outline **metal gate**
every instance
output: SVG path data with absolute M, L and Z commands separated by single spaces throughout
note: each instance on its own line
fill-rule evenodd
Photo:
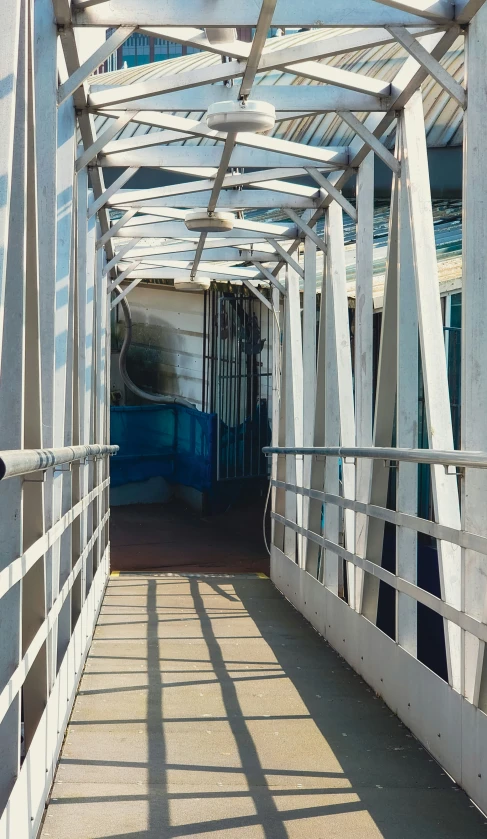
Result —
M 267 477 L 267 463 L 261 449 L 270 440 L 269 405 L 272 389 L 271 332 L 272 328 L 269 309 L 241 288 L 221 290 L 215 287 L 205 293 L 204 320 L 203 410 L 217 415 L 217 480 Z

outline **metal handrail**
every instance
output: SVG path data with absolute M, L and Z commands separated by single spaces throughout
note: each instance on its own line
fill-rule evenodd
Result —
M 0 480 L 44 470 L 48 468 L 81 460 L 87 457 L 101 457 L 115 455 L 120 448 L 115 445 L 105 445 L 94 444 L 90 445 L 37 450 L 33 449 L 0 451 Z
M 390 461 L 397 461 L 421 464 L 438 465 L 474 468 L 487 468 L 487 452 L 459 451 L 445 451 L 426 449 L 387 448 L 377 447 L 265 447 L 261 450 L 267 455 L 275 454 L 292 455 L 311 455 L 348 458 L 363 458 Z

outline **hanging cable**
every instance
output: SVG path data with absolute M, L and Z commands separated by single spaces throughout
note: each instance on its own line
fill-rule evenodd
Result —
M 172 395 L 154 394 L 146 391 L 140 388 L 133 382 L 128 374 L 126 366 L 126 360 L 131 343 L 132 337 L 132 319 L 129 305 L 126 298 L 122 298 L 120 302 L 125 320 L 125 334 L 119 358 L 119 368 L 122 379 L 124 383 L 131 392 L 143 399 L 160 404 L 178 404 L 195 409 L 195 404 L 180 396 Z M 121 294 L 122 288 L 117 285 L 116 291 Z

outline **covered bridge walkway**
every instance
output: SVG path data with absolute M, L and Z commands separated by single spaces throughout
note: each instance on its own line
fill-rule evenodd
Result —
M 42 839 L 191 839 L 432 839 L 484 839 L 487 830 L 485 818 L 378 696 L 314 630 L 263 574 L 170 574 L 111 575 L 68 730 L 41 835 Z
M 487 0 L 0 0 L 0 839 L 94 839 L 204 837 L 214 839 L 479 839 L 486 834 L 487 790 L 487 171 Z M 176 479 L 196 447 L 208 458 L 197 487 L 184 485 L 181 497 L 193 499 L 218 477 L 221 502 L 239 463 L 266 482 L 270 522 L 269 578 L 245 552 L 236 526 L 208 545 L 205 528 L 182 521 L 162 564 L 155 560 L 146 527 L 137 545 L 140 575 L 115 562 L 110 537 L 110 458 L 118 454 L 111 438 L 111 406 L 131 394 L 132 403 L 178 404 L 194 419 L 209 405 L 219 445 L 210 450 L 197 421 L 176 419 L 164 442 L 138 450 L 153 478 Z M 163 321 L 171 298 L 174 311 L 161 330 L 166 360 L 144 390 L 126 362 L 132 338 L 134 291 L 146 300 L 143 319 Z M 435 222 L 430 174 L 435 158 L 437 190 L 462 187 L 462 249 L 440 278 L 437 250 L 451 247 Z M 107 72 L 113 56 L 148 39 L 184 45 L 181 58 Z M 209 558 L 230 541 L 225 564 L 196 569 L 183 544 L 193 533 Z M 390 200 L 374 250 L 377 181 Z M 118 353 L 119 387 L 111 386 L 112 326 L 124 337 Z M 461 297 L 461 326 L 452 320 L 452 289 Z M 266 318 L 250 310 L 255 299 Z

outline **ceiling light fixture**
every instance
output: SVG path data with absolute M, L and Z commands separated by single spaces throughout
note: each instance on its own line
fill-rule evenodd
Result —
M 214 103 L 207 108 L 206 121 L 209 128 L 218 131 L 230 133 L 248 132 L 259 133 L 271 130 L 275 123 L 275 109 L 273 105 L 264 101 L 242 99 L 237 101 L 226 101 Z
M 186 213 L 184 221 L 188 230 L 194 232 L 211 234 L 212 233 L 219 233 L 231 231 L 234 225 L 235 217 L 233 213 L 222 211 L 207 212 L 206 210 L 196 210 Z
M 234 42 L 237 38 L 237 33 L 235 28 L 207 27 L 205 30 L 207 38 L 210 44 L 217 44 Z
M 186 278 L 178 277 L 174 278 L 174 287 L 176 290 L 191 291 L 199 291 L 208 290 L 210 286 L 211 280 L 209 277 L 200 274 L 196 274 L 194 278 Z

